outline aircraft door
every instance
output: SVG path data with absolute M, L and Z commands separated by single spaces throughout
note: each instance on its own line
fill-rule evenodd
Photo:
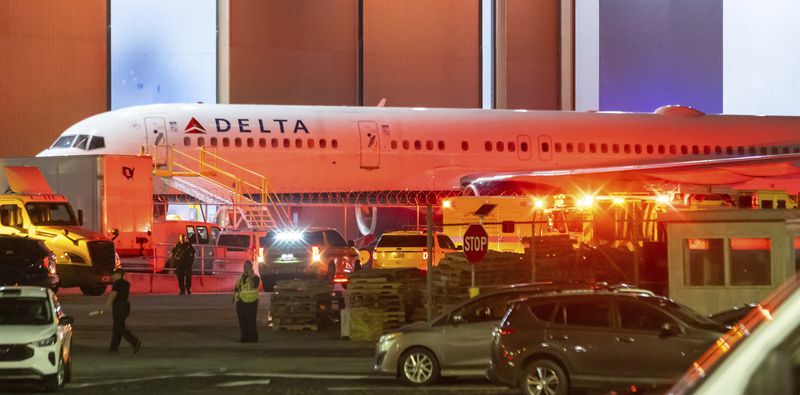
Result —
M 364 169 L 376 169 L 379 167 L 380 159 L 380 145 L 378 129 L 376 123 L 371 121 L 367 121 L 363 122 L 358 122 L 360 136 L 359 140 L 360 150 L 360 167 Z
M 543 161 L 549 161 L 552 157 L 552 140 L 550 136 L 544 135 L 538 136 L 538 151 L 539 159 Z
M 168 144 L 167 140 L 166 125 L 164 118 L 158 117 L 145 117 L 146 135 L 146 143 L 149 149 L 154 150 L 151 153 L 158 165 L 165 165 L 167 161 L 167 150 Z
M 527 135 L 517 135 L 517 151 L 518 159 L 525 161 L 530 160 L 532 156 L 532 153 L 533 147 L 531 147 L 531 138 Z

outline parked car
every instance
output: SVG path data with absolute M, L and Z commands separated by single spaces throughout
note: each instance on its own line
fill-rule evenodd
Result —
M 724 325 L 728 326 L 732 326 L 746 316 L 751 310 L 758 305 L 754 303 L 749 303 L 738 306 L 736 306 L 728 310 L 723 311 L 709 315 L 709 318 Z
M 59 277 L 56 270 L 56 257 L 50 249 L 46 247 L 43 241 L 24 237 L 10 236 L 0 236 L 0 285 L 28 285 L 44 287 L 57 291 L 59 287 Z
M 427 233 L 422 231 L 393 231 L 384 233 L 380 238 L 373 253 L 372 268 L 418 268 L 422 270 L 427 270 L 428 253 L 427 246 Z M 456 252 L 457 248 L 448 236 L 440 232 L 435 232 L 433 243 L 433 265 L 436 266 L 445 254 Z
M 376 346 L 375 357 L 375 370 L 385 374 L 395 374 L 407 383 L 415 385 L 424 385 L 432 383 L 442 376 L 475 377 L 484 377 L 491 357 L 490 350 L 493 328 L 497 326 L 505 313 L 509 302 L 527 295 L 558 290 L 562 291 L 599 288 L 608 289 L 605 284 L 581 282 L 543 282 L 539 283 L 513 285 L 484 293 L 457 306 L 430 322 L 416 323 L 386 334 L 380 338 Z M 617 289 L 628 291 L 624 286 Z
M 291 230 L 270 232 L 259 241 L 262 248 L 263 261 L 259 259 L 258 271 L 265 291 L 271 292 L 277 280 L 297 278 L 325 278 L 334 283 L 342 283 L 347 281 L 346 273 L 352 272 L 360 253 L 346 241 L 336 229 L 328 228 L 308 228 L 301 230 Z
M 800 394 L 800 277 L 795 277 L 785 283 L 768 297 L 753 308 L 722 337 L 689 367 L 684 374 L 667 393 L 677 395 L 691 394 L 695 395 L 728 394 L 734 395 L 755 394 Z
M 0 287 L 0 344 L 0 381 L 34 381 L 42 383 L 48 391 L 59 391 L 71 378 L 72 366 L 71 362 L 72 318 L 64 315 L 57 298 L 51 290 L 42 287 L 22 286 Z
M 263 255 L 258 255 L 266 246 L 261 244 L 268 231 L 253 229 L 236 230 L 223 230 L 219 235 L 216 242 L 216 253 L 215 268 L 220 271 L 241 273 L 243 269 L 243 263 L 250 261 L 257 269 L 257 264 L 263 260 Z
M 215 243 L 220 232 L 220 228 L 216 224 L 196 221 L 172 220 L 160 220 L 153 223 L 152 239 L 155 250 L 154 271 L 160 272 L 166 269 L 174 270 L 174 263 L 168 261 L 172 249 L 177 242 L 180 234 L 185 234 L 195 250 L 195 259 L 193 265 L 193 274 L 210 274 L 213 270 L 215 258 Z
M 690 309 L 666 298 L 640 293 L 593 290 L 542 294 L 512 303 L 498 328 L 494 332 L 492 344 L 492 359 L 487 374 L 493 381 L 517 388 L 524 394 L 568 394 L 573 388 L 610 388 L 633 385 L 644 388 L 665 387 L 673 383 L 690 364 L 725 332 L 725 327 Z

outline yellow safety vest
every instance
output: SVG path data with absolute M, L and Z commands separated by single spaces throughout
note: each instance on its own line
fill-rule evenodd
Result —
M 258 300 L 258 287 L 252 287 L 252 282 L 248 281 L 248 277 L 244 276 L 241 276 L 237 284 L 236 289 L 236 300 L 241 301 L 245 303 L 250 303 L 254 302 Z

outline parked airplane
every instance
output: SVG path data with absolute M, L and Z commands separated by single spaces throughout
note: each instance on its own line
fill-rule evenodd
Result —
M 800 117 L 708 115 L 688 107 L 664 106 L 652 113 L 631 113 L 504 110 L 196 104 L 158 104 L 126 108 L 94 115 L 73 125 L 37 156 L 105 154 L 139 154 L 142 146 L 174 147 L 187 151 L 198 150 L 201 146 L 267 177 L 276 193 L 363 191 L 481 191 L 492 188 L 525 185 L 543 185 L 596 190 L 613 181 L 615 188 L 639 188 L 648 185 L 728 185 L 745 189 L 772 188 L 800 191 L 797 162 L 800 158 Z

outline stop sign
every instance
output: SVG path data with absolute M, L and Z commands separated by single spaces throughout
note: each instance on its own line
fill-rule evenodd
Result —
M 475 263 L 483 259 L 487 252 L 488 248 L 488 235 L 481 225 L 470 225 L 464 234 L 463 241 L 463 251 L 468 261 L 472 263 Z

